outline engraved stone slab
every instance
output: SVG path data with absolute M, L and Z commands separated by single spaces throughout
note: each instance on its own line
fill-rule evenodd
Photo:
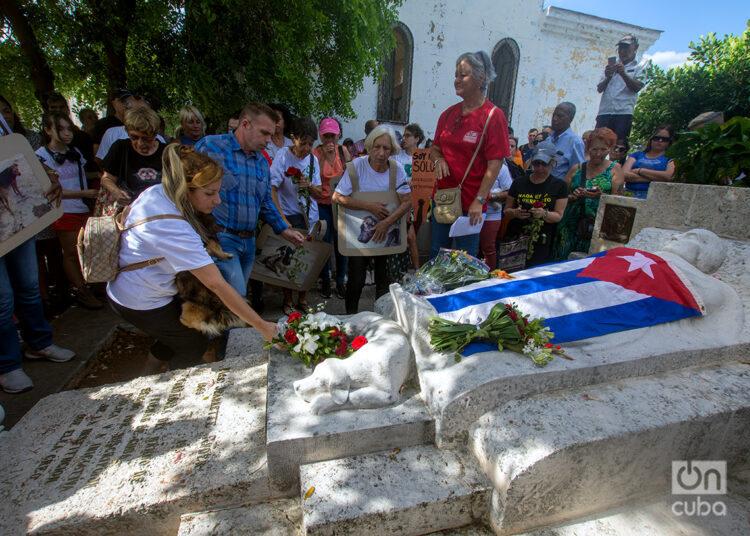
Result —
M 225 352 L 225 359 L 232 359 L 240 357 L 245 357 L 252 358 L 248 365 L 252 365 L 261 364 L 267 362 L 268 356 L 268 350 L 263 349 L 265 341 L 261 333 L 253 328 L 236 328 L 229 331 L 227 344 Z
M 78 536 L 116 534 L 176 534 L 181 514 L 215 507 L 261 501 L 269 497 L 265 449 L 266 364 L 248 369 L 246 359 L 239 358 L 98 388 L 64 392 L 42 399 L 10 432 L 0 437 L 0 514 L 4 534 L 74 534 Z
M 340 457 L 379 451 L 390 448 L 434 443 L 434 422 L 417 392 L 413 388 L 403 389 L 399 401 L 393 406 L 374 409 L 350 409 L 319 415 L 310 413 L 310 405 L 295 394 L 292 382 L 310 374 L 311 370 L 288 354 L 273 350 L 270 354 L 268 368 L 268 396 L 267 441 L 269 471 L 272 488 L 279 493 L 289 495 L 295 493 L 298 484 L 300 464 L 328 460 Z

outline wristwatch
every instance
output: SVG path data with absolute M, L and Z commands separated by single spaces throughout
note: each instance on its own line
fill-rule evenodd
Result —
M 476 198 L 478 200 L 483 204 L 484 204 L 487 202 L 487 198 L 479 195 L 477 195 Z

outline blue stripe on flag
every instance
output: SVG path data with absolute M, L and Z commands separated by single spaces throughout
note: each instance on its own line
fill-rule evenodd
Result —
M 576 277 L 585 268 L 529 279 L 503 282 L 496 285 L 469 290 L 464 292 L 447 295 L 429 296 L 425 298 L 436 309 L 439 314 L 454 311 L 484 303 L 493 302 L 509 297 L 514 297 L 532 294 L 552 289 L 556 289 L 598 281 L 598 279 L 586 277 Z
M 555 335 L 551 342 L 557 344 L 574 341 L 621 331 L 630 330 L 701 315 L 699 310 L 659 298 L 650 297 L 633 302 L 552 318 L 545 321 L 545 326 L 549 328 Z M 468 345 L 461 354 L 467 356 L 477 353 L 496 350 L 498 345 L 485 342 L 476 342 Z

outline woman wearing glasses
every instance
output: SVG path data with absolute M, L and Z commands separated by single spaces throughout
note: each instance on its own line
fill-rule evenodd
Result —
M 608 157 L 610 161 L 619 163 L 621 167 L 624 166 L 627 159 L 627 153 L 630 147 L 628 141 L 625 139 L 618 139 L 615 144 L 610 151 Z
M 146 189 L 161 182 L 162 166 L 162 154 L 166 145 L 157 139 L 160 123 L 157 113 L 146 107 L 139 107 L 129 111 L 125 119 L 125 128 L 129 139 L 118 140 L 114 143 L 104 159 L 104 173 L 101 180 L 102 185 L 119 204 L 127 205 Z
M 657 127 L 648 142 L 644 151 L 635 152 L 629 156 L 623 168 L 625 179 L 625 191 L 631 193 L 633 197 L 646 199 L 649 184 L 653 181 L 671 181 L 675 171 L 674 162 L 665 156 L 665 152 L 672 142 L 674 137 L 674 131 L 670 125 L 662 125 Z

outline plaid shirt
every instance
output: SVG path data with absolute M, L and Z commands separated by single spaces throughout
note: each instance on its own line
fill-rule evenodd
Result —
M 225 169 L 222 184 L 219 194 L 222 202 L 212 212 L 219 226 L 237 231 L 251 231 L 257 228 L 259 214 L 277 234 L 288 228 L 271 199 L 270 170 L 267 160 L 260 152 L 252 152 L 248 155 L 241 147 L 232 132 L 227 134 L 206 136 L 197 142 L 194 150 L 209 155 Z

